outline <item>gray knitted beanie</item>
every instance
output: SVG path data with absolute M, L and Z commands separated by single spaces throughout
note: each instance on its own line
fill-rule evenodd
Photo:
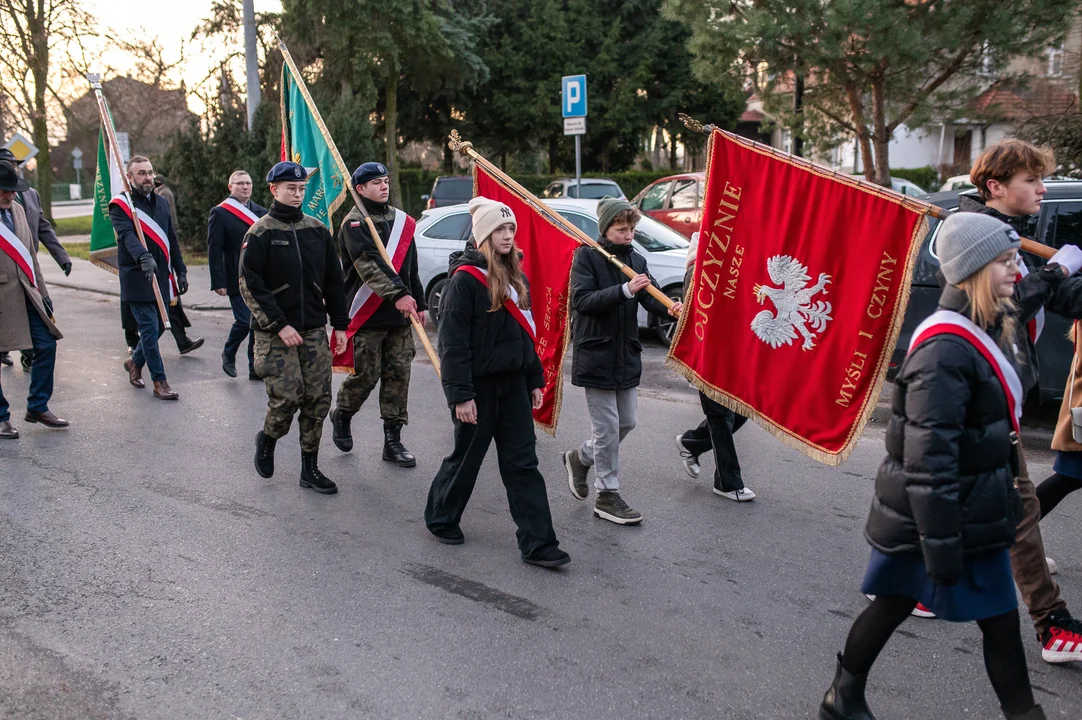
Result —
M 983 268 L 1005 251 L 1020 248 L 1020 237 L 1009 225 L 986 214 L 967 212 L 956 212 L 944 221 L 935 240 L 935 245 L 945 279 L 952 285 L 957 285 Z

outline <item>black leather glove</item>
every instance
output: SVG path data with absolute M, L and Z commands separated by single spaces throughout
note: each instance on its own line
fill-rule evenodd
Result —
M 138 260 L 141 270 L 146 274 L 148 281 L 152 278 L 157 269 L 157 265 L 151 253 L 150 252 L 146 252 L 139 256 Z
M 184 295 L 189 289 L 189 285 L 187 280 L 186 275 L 177 275 L 177 279 L 178 291 L 180 295 Z
M 42 300 L 44 305 L 47 310 L 49 316 L 52 317 L 54 316 L 54 311 L 53 304 L 50 297 L 43 297 Z
M 70 275 L 72 268 L 72 264 L 70 261 L 61 264 L 61 267 L 66 277 Z

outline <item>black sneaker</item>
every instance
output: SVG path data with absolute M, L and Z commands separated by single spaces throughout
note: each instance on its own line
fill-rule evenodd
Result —
M 550 547 L 542 550 L 531 556 L 523 556 L 522 559 L 525 563 L 541 567 L 552 569 L 566 564 L 570 562 L 570 556 L 565 552 L 556 547 Z
M 595 502 L 594 516 L 621 525 L 634 525 L 642 522 L 643 518 L 641 514 L 627 505 L 617 491 L 604 491 L 599 493 Z
M 190 340 L 182 347 L 178 347 L 179 353 L 182 355 L 186 355 L 202 347 L 204 343 L 204 338 L 201 337 L 194 340 L 195 341 Z
M 563 462 L 567 471 L 569 487 L 572 494 L 576 499 L 583 500 L 588 498 L 589 488 L 587 479 L 590 468 L 582 463 L 577 449 L 566 452 L 563 457 Z
M 432 534 L 442 543 L 450 545 L 459 545 L 464 543 L 464 535 L 459 526 L 456 526 L 437 529 L 429 528 L 430 534 Z

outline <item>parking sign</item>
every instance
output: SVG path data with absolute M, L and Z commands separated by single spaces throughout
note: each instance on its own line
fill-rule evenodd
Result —
M 563 118 L 576 117 L 587 117 L 587 109 L 586 74 L 571 76 L 562 77 L 562 95 L 561 100 L 562 114 Z

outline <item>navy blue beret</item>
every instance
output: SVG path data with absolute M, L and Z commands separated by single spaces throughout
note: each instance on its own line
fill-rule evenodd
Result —
M 354 186 L 361 185 L 378 178 L 388 176 L 388 170 L 386 166 L 381 163 L 372 161 L 361 164 L 352 174 L 351 181 Z
M 298 182 L 306 180 L 307 176 L 307 171 L 297 163 L 286 161 L 275 164 L 268 173 L 266 179 L 267 183 L 294 182 Z

